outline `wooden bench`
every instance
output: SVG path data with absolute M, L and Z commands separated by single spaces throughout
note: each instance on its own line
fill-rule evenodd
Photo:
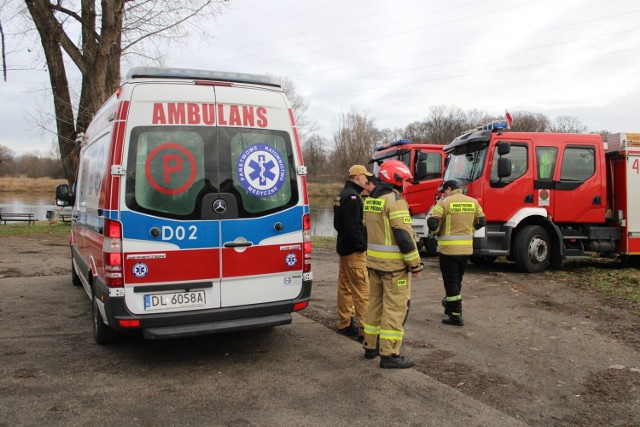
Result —
M 62 222 L 71 222 L 73 217 L 73 215 L 68 213 L 65 214 L 61 214 L 57 217 L 60 218 Z
M 6 225 L 7 221 L 16 221 L 20 221 L 27 222 L 30 224 L 35 224 L 35 222 L 39 220 L 34 218 L 34 214 L 30 213 L 8 213 L 0 212 L 0 222 Z

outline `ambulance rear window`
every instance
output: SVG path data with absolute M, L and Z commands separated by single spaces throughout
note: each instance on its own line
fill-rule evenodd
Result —
M 153 127 L 148 129 L 138 128 L 134 129 L 127 170 L 127 206 L 144 212 L 163 214 L 170 217 L 192 215 L 195 209 L 196 194 L 204 188 L 204 175 L 205 143 L 204 136 L 198 132 L 187 129 Z
M 207 194 L 230 194 L 236 205 L 226 213 L 225 219 L 233 212 L 233 217 L 247 218 L 265 215 L 297 204 L 298 198 L 294 163 L 293 150 L 288 133 L 280 131 L 227 127 L 178 126 L 150 126 L 133 128 L 131 135 L 127 165 L 126 204 L 129 209 L 162 217 L 180 219 L 201 219 L 212 218 L 210 203 L 202 203 Z

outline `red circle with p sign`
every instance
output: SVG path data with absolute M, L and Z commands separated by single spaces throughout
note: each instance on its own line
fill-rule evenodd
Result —
M 160 193 L 168 195 L 174 195 L 179 194 L 185 191 L 190 187 L 194 180 L 196 175 L 196 164 L 193 155 L 184 147 L 176 143 L 169 142 L 159 145 L 150 152 L 145 163 L 145 170 L 146 176 L 151 186 Z M 188 175 L 185 180 L 186 171 Z

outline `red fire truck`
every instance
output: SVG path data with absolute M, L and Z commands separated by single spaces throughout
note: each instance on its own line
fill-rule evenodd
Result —
M 443 145 L 414 143 L 407 139 L 401 139 L 376 148 L 369 163 L 374 165 L 374 174 L 377 175 L 380 164 L 384 161 L 389 159 L 400 160 L 408 166 L 414 178 L 404 184 L 403 195 L 407 201 L 412 215 L 412 224 L 417 236 L 422 240 L 427 252 L 435 252 L 435 245 L 428 241 L 428 229 L 426 225 L 426 215 L 434 202 L 438 187 L 442 181 L 444 166 L 445 155 L 443 151 Z
M 635 263 L 640 257 L 640 133 L 620 133 L 611 135 L 605 144 L 600 135 L 589 134 L 535 133 L 510 132 L 506 122 L 496 122 L 464 134 L 445 146 L 444 150 L 450 157 L 444 176 L 445 180 L 456 179 L 468 194 L 480 201 L 487 218 L 487 226 L 475 233 L 473 262 L 491 262 L 499 256 L 505 256 L 524 272 L 541 272 L 549 266 L 559 268 L 567 257 L 585 255 L 589 252 L 620 256 Z

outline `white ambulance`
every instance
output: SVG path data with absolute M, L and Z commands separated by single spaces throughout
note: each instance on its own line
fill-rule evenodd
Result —
M 135 68 L 128 73 L 126 81 L 96 114 L 85 135 L 80 152 L 78 179 L 73 197 L 66 197 L 67 185 L 57 188 L 58 204 L 73 203 L 73 218 L 70 236 L 73 284 L 84 287 L 92 302 L 94 339 L 101 345 L 115 341 L 122 330 L 140 329 L 148 339 L 163 339 L 292 323 L 291 313 L 307 307 L 312 283 L 309 203 L 306 188 L 306 172 L 291 107 L 277 80 L 268 76 L 167 68 Z

